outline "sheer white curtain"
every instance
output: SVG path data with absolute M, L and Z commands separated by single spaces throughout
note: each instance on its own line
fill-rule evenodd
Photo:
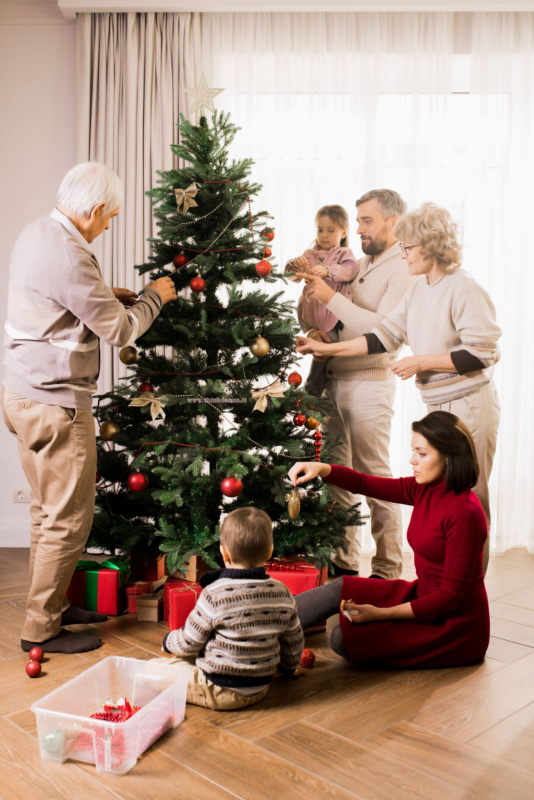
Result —
M 533 279 L 526 239 L 531 201 L 526 189 L 533 177 L 529 143 L 532 139 L 532 14 L 497 14 L 399 13 L 357 14 L 320 13 L 316 14 L 205 14 L 202 18 L 202 61 L 209 83 L 227 88 L 217 104 L 229 112 L 240 127 L 233 153 L 255 159 L 254 177 L 265 185 L 259 203 L 275 217 L 274 253 L 279 263 L 303 251 L 314 235 L 314 212 L 325 203 L 341 203 L 355 218 L 354 199 L 371 188 L 396 188 L 412 208 L 427 199 L 448 207 L 464 228 L 464 265 L 490 293 L 498 307 L 499 320 L 505 332 L 502 362 L 495 374 L 503 405 L 503 424 L 491 488 L 494 507 L 493 551 L 524 544 L 534 551 L 534 523 L 531 496 L 534 443 L 530 410 L 533 406 L 531 339 L 528 309 Z M 398 384 L 392 447 L 393 474 L 409 474 L 409 425 L 426 412 L 412 384 Z M 458 54 L 458 37 L 466 42 L 473 41 L 463 54 Z M 354 224 L 351 233 L 351 247 L 359 253 Z M 473 27 L 457 36 L 468 21 Z M 298 286 L 287 289 L 296 299 Z
M 77 161 L 94 160 L 103 162 L 117 172 L 125 187 L 125 199 L 119 215 L 112 224 L 111 231 L 95 240 L 95 249 L 108 284 L 140 290 L 147 276 L 139 277 L 133 265 L 145 262 L 150 252 L 147 239 L 155 235 L 151 205 L 144 192 L 156 185 L 156 171 L 177 167 L 169 145 L 177 142 L 177 124 L 180 112 L 187 114 L 185 87 L 194 86 L 199 78 L 200 38 L 200 19 L 198 14 L 146 13 L 78 14 L 78 58 Z M 126 370 L 118 360 L 116 349 L 103 348 L 100 390 L 107 391 Z
M 534 339 L 534 260 L 529 241 L 531 221 L 534 213 L 534 15 L 530 13 L 474 14 L 472 38 L 472 119 L 477 121 L 480 135 L 471 147 L 472 154 L 468 181 L 471 196 L 465 223 L 469 251 L 476 249 L 480 274 L 495 301 L 503 332 L 501 365 L 497 368 L 502 410 L 498 458 L 493 477 L 492 494 L 495 501 L 495 531 L 497 552 L 520 544 L 534 553 L 534 505 L 532 488 L 534 484 L 534 352 L 532 346 Z M 484 136 L 481 127 L 485 122 L 487 127 Z

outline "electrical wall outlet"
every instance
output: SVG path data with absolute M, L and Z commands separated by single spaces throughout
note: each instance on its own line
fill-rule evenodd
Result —
M 13 492 L 13 503 L 30 503 L 31 499 L 31 491 L 29 487 L 14 487 Z

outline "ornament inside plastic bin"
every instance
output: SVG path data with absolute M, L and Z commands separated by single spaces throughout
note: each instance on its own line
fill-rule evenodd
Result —
M 96 765 L 97 771 L 122 775 L 132 768 L 141 754 L 166 731 L 180 724 L 184 718 L 188 676 L 187 668 L 122 657 L 108 657 L 33 704 L 31 708 L 36 715 L 41 758 L 61 763 L 69 759 Z M 112 698 L 117 702 L 128 700 L 131 708 L 140 708 L 123 722 L 96 719 L 91 716 L 102 711 Z

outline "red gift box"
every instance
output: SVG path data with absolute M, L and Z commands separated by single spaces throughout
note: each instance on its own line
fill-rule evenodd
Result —
M 328 568 L 325 566 L 321 568 L 316 568 L 307 562 L 299 561 L 279 561 L 274 559 L 266 563 L 266 570 L 270 577 L 283 583 L 288 587 L 293 595 L 296 595 L 322 585 L 326 582 L 328 575 Z M 319 623 L 315 626 L 304 631 L 305 634 L 317 633 L 326 631 L 327 625 L 326 620 Z
M 163 595 L 164 599 L 163 614 L 163 620 L 169 620 L 170 604 L 170 591 L 173 589 L 189 586 L 196 582 L 172 576 L 169 577 L 164 585 Z
M 162 555 L 156 559 L 148 562 L 138 561 L 135 557 L 131 559 L 131 574 L 133 579 L 139 581 L 148 581 L 153 582 L 159 580 L 164 577 L 165 565 L 164 556 Z
M 300 561 L 284 561 L 272 560 L 266 563 L 267 574 L 274 579 L 284 583 L 290 590 L 293 595 L 296 595 L 314 588 L 325 583 L 328 574 L 327 567 L 317 568 L 308 562 Z
M 168 625 L 171 630 L 175 630 L 183 627 L 190 613 L 193 609 L 202 590 L 200 584 L 187 581 L 181 581 L 182 587 L 171 583 L 171 587 L 168 591 L 169 603 L 169 610 Z
M 126 587 L 127 607 L 127 613 L 137 613 L 137 595 L 148 594 L 152 592 L 153 581 L 139 581 L 131 585 Z

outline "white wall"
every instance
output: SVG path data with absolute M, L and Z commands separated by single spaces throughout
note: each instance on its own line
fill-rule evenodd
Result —
M 19 232 L 28 223 L 54 208 L 57 188 L 62 177 L 74 163 L 75 120 L 76 30 L 60 13 L 55 2 L 22 0 L 15 2 L 0 1 L 0 106 L 2 123 L 0 127 L 0 263 L 0 326 L 3 331 L 6 313 L 6 296 L 11 248 Z M 13 504 L 13 487 L 28 485 L 20 465 L 15 440 L 0 421 L 0 546 L 29 546 L 29 505 Z

